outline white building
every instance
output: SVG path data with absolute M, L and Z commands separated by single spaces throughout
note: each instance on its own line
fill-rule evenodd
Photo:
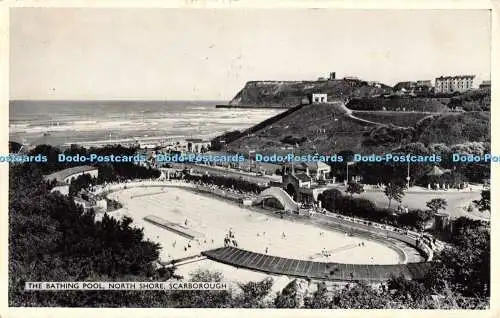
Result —
M 462 92 L 473 88 L 473 80 L 475 76 L 473 75 L 460 75 L 458 76 L 441 76 L 435 79 L 435 93 L 443 93 Z
M 98 175 L 98 168 L 90 166 L 77 166 L 74 167 L 58 171 L 44 177 L 45 181 L 50 181 L 55 180 L 59 183 L 64 184 L 70 184 L 74 180 L 80 176 L 86 174 L 97 179 Z
M 312 95 L 311 102 L 314 104 L 327 103 L 327 94 L 321 93 L 313 93 Z

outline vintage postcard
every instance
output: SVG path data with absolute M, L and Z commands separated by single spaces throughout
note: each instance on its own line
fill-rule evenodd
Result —
M 444 315 L 455 310 L 467 310 L 470 315 L 498 315 L 493 295 L 491 208 L 492 173 L 500 161 L 500 152 L 494 146 L 494 72 L 494 34 L 498 38 L 498 13 L 493 2 L 477 2 L 476 6 L 409 7 L 350 7 L 320 2 L 250 6 L 246 1 L 155 3 L 32 3 L 8 2 L 2 10 L 6 22 L 3 31 L 7 86 L 1 114 L 5 124 L 5 147 L 0 153 L 4 246 L 5 291 L 3 317 L 18 316 L 21 309 L 33 316 L 56 314 L 60 308 L 107 308 L 164 309 L 155 313 L 171 316 L 240 315 L 224 309 L 262 309 L 244 314 L 259 316 L 285 315 L 290 316 L 329 315 L 356 309 L 404 309 L 439 310 Z M 99 310 L 88 312 L 63 311 L 64 315 L 123 314 Z M 178 308 L 200 309 L 215 308 L 219 311 L 178 312 Z M 409 312 L 377 311 L 381 315 L 409 315 Z M 342 314 L 361 315 L 360 310 Z

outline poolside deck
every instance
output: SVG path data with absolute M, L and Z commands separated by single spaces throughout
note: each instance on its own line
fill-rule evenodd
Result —
M 233 247 L 223 247 L 202 252 L 203 255 L 212 260 L 237 267 L 249 269 L 267 273 L 314 279 L 337 281 L 363 281 L 370 282 L 385 281 L 394 276 L 398 276 L 402 275 L 408 279 L 422 279 L 432 263 L 427 262 L 403 264 L 385 265 L 344 264 L 338 263 L 330 263 L 291 259 L 279 257 L 247 251 Z

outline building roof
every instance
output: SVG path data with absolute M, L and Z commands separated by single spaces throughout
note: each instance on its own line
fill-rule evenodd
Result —
M 88 166 L 86 165 L 84 166 L 79 166 L 73 167 L 58 171 L 44 177 L 45 180 L 54 180 L 54 179 L 59 182 L 64 182 L 64 178 L 65 179 L 70 176 L 76 174 L 91 171 L 99 169 L 97 168 L 92 166 Z
M 321 161 L 317 161 L 315 162 L 307 162 L 305 163 L 309 169 L 320 170 L 330 170 L 331 168 L 329 165 Z
M 303 182 L 307 182 L 312 180 L 312 178 L 306 174 L 304 173 L 300 173 L 293 175 L 298 179 Z
M 476 76 L 474 75 L 459 75 L 455 76 L 442 76 L 435 78 L 438 79 L 447 79 L 464 78 L 470 77 L 474 78 Z
M 440 176 L 445 173 L 443 172 L 445 171 L 443 171 L 439 168 L 437 166 L 433 166 L 433 167 L 427 174 L 427 176 Z
M 329 165 L 321 161 L 316 161 L 314 162 L 308 162 L 288 163 L 284 165 L 290 167 L 293 165 L 294 168 L 306 170 L 304 169 L 308 168 L 311 170 L 330 170 L 331 168 Z

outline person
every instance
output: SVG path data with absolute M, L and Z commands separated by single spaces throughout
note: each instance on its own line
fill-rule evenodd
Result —
M 186 219 L 184 223 L 185 223 L 185 226 L 189 225 L 188 224 L 188 220 Z
M 268 247 L 266 247 L 265 252 L 267 255 L 268 251 Z
M 174 241 L 172 245 L 175 249 L 176 246 L 176 241 Z

